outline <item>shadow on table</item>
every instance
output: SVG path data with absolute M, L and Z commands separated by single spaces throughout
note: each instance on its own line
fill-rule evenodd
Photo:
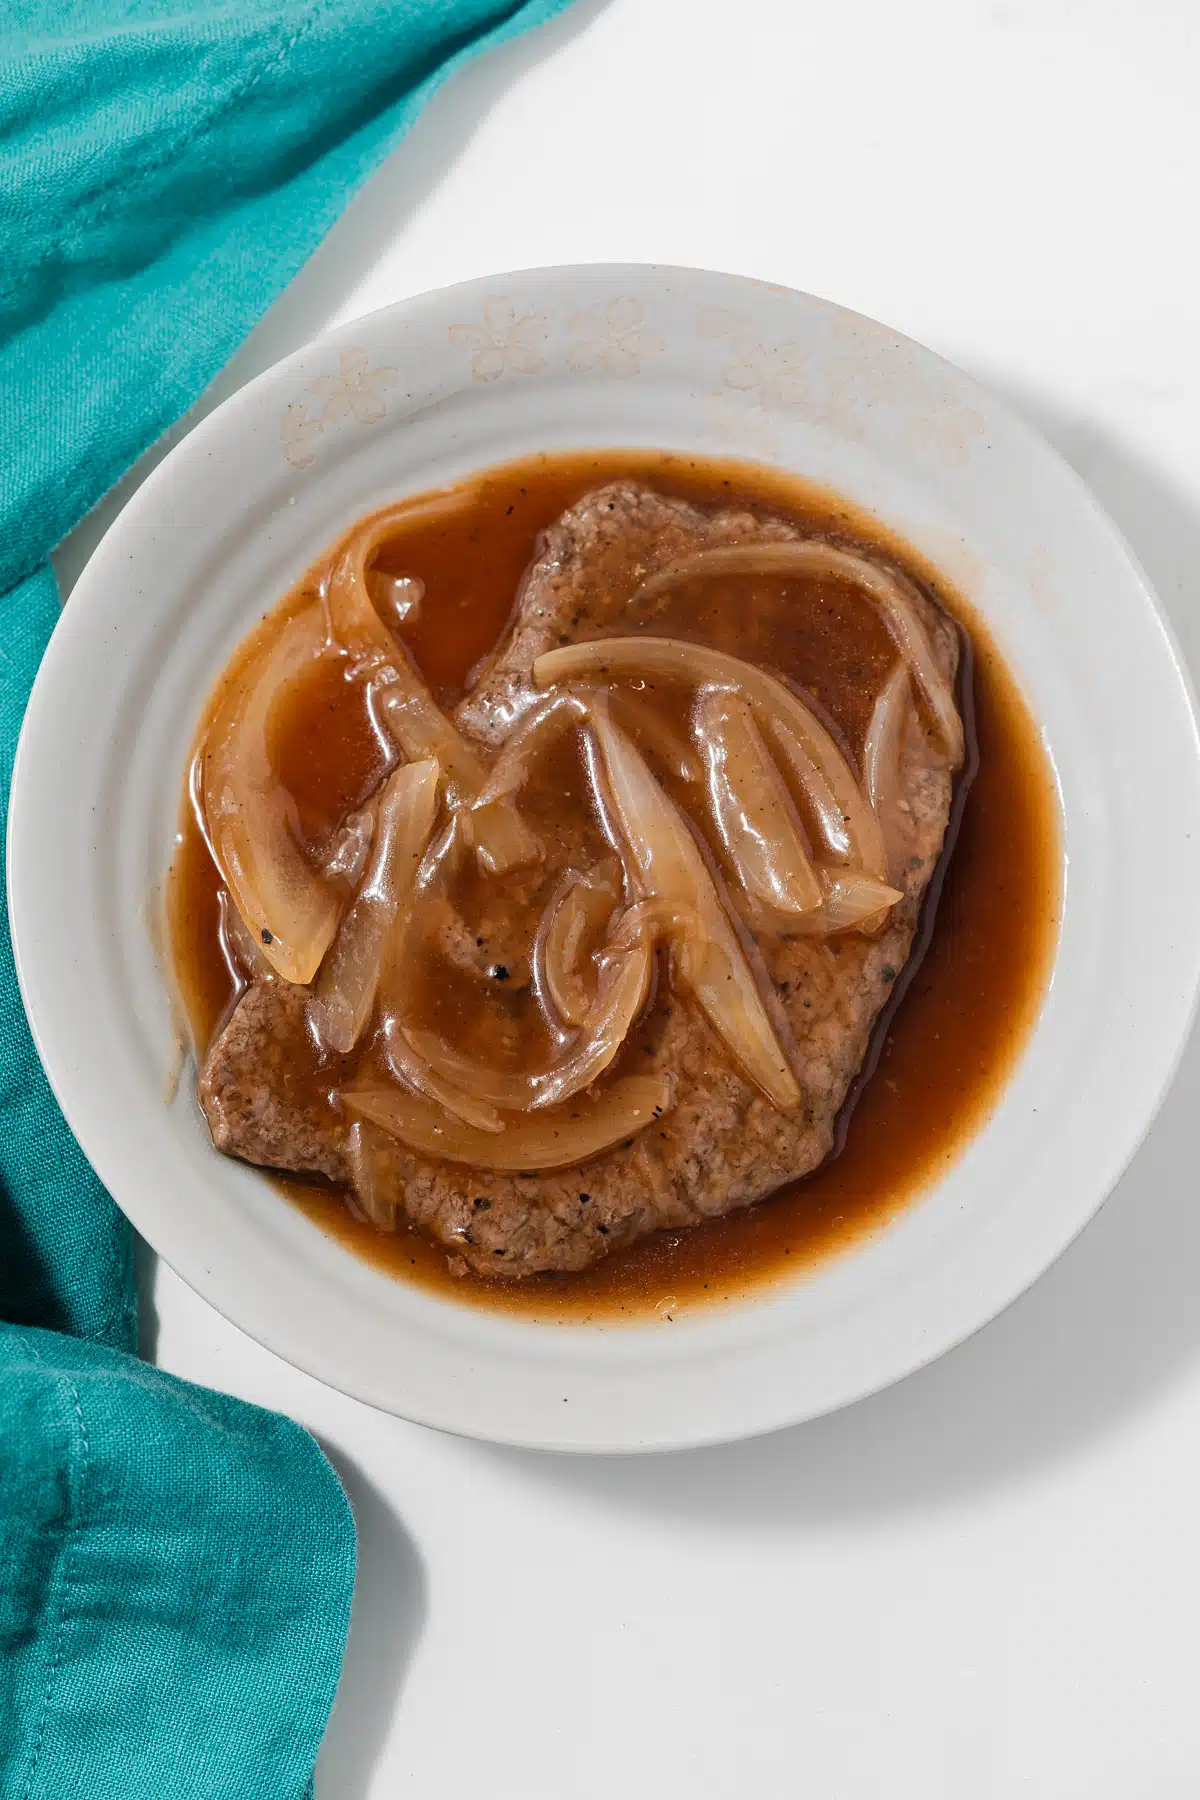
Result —
M 1190 1370 L 1200 1351 L 1200 1040 L 1193 1040 L 1160 1119 L 1106 1207 L 1057 1264 L 1001 1317 L 951 1354 L 885 1392 L 823 1420 L 740 1445 L 660 1457 L 622 1459 L 556 1458 L 494 1450 L 522 1461 L 532 1476 L 602 1500 L 699 1522 L 777 1529 L 865 1524 L 906 1509 L 929 1509 L 1030 1478 L 1127 1424 Z M 1196 586 L 1200 579 L 1200 518 L 1182 497 L 1090 422 L 1060 417 L 1036 399 L 1009 397 L 1081 471 L 1128 538 L 1185 638 L 1197 629 Z
M 563 14 L 472 61 L 435 94 L 401 144 L 361 188 L 316 251 L 275 302 L 192 410 L 138 461 L 56 551 L 53 559 L 62 597 L 66 598 L 103 534 L 144 479 L 176 442 L 236 389 L 319 334 L 395 239 L 398 227 L 429 199 L 505 92 L 528 70 L 582 34 L 605 7 L 606 0 L 576 0 Z
M 424 1626 L 428 1609 L 426 1572 L 412 1538 L 384 1497 L 344 1452 L 322 1441 L 321 1448 L 335 1468 L 351 1503 L 358 1537 L 358 1571 L 341 1682 L 317 1764 L 317 1793 L 341 1800 L 362 1800 L 368 1794 L 374 1767 L 387 1740 L 409 1666 Z

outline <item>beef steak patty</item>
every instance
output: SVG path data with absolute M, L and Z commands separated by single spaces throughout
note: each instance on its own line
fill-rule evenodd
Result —
M 482 1276 L 514 1278 L 542 1270 L 575 1271 L 659 1228 L 687 1226 L 749 1204 L 817 1167 L 833 1147 L 836 1117 L 866 1054 L 871 1030 L 911 949 L 920 905 L 940 854 L 951 807 L 953 771 L 914 710 L 901 756 L 907 838 L 899 901 L 880 936 L 760 938 L 759 949 L 799 1049 L 805 1101 L 792 1113 L 777 1112 L 740 1074 L 697 1009 L 664 990 L 621 1054 L 623 1069 L 671 1074 L 673 1107 L 633 1140 L 577 1167 L 530 1175 L 499 1174 L 428 1159 L 394 1144 L 395 1195 L 409 1218 Z M 555 645 L 641 628 L 687 636 L 676 617 L 640 617 L 630 597 L 644 577 L 697 550 L 735 543 L 794 540 L 805 534 L 788 522 L 735 509 L 710 513 L 632 482 L 618 482 L 586 496 L 546 532 L 508 633 L 457 711 L 460 729 L 494 751 L 528 702 L 531 664 Z M 200 1077 L 200 1098 L 217 1148 L 262 1166 L 349 1181 L 345 1142 L 350 1122 L 333 1097 L 340 1070 L 319 1059 L 304 1022 L 305 990 L 272 978 L 251 985 L 211 1046 Z M 577 846 L 551 843 L 545 869 L 514 898 L 514 918 L 534 917 Z M 939 663 L 953 682 L 959 658 L 958 629 L 922 594 L 917 600 Z M 770 620 L 764 622 L 762 648 L 740 653 L 770 665 Z M 853 753 L 862 746 L 847 727 Z

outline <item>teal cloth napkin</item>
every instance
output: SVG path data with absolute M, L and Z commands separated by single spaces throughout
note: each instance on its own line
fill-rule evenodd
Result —
M 73 1142 L 42 1075 L 19 1002 L 6 917 L 0 935 L 0 1800 L 297 1800 L 305 1792 L 338 1677 L 354 1578 L 354 1529 L 338 1481 L 312 1440 L 293 1423 L 138 1363 L 130 1231 Z M 48 553 L 148 445 L 194 402 L 443 79 L 468 56 L 559 10 L 560 0 L 5 0 L 0 15 L 0 789 L 5 818 L 19 721 L 58 608 Z

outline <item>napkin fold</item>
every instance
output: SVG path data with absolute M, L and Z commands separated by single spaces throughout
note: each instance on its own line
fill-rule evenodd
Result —
M 0 934 L 0 1800 L 301 1800 L 338 1681 L 354 1578 L 353 1522 L 337 1479 L 312 1439 L 292 1422 L 170 1377 L 137 1361 L 131 1232 L 72 1139 L 46 1083 L 20 1006 L 6 916 Z M 19 721 L 58 610 L 49 552 L 120 476 L 195 401 L 437 87 L 465 59 L 561 9 L 560 0 L 6 0 L 0 19 L 0 795 L 5 820 Z

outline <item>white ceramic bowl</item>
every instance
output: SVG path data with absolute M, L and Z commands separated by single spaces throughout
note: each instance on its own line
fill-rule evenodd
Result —
M 939 358 L 877 325 L 809 296 L 729 276 L 653 267 L 583 267 L 505 275 L 405 302 L 343 328 L 265 373 L 201 423 L 151 475 L 107 535 L 67 604 L 34 689 L 19 748 L 11 807 L 9 898 L 19 976 L 39 1049 L 64 1112 L 101 1177 L 154 1249 L 224 1314 L 286 1358 L 349 1393 L 416 1420 L 496 1440 L 560 1448 L 627 1450 L 721 1441 L 811 1417 L 879 1388 L 946 1350 L 998 1312 L 1042 1272 L 1094 1212 L 1129 1160 L 1163 1095 L 1190 1025 L 1200 954 L 1200 761 L 1187 681 L 1143 574 L 1082 483 L 1028 427 Z M 986 617 L 1040 722 L 1059 782 L 1067 862 L 1064 915 L 1052 984 L 1035 1033 L 993 1116 L 944 1179 L 869 1243 L 748 1304 L 668 1325 L 548 1327 L 452 1304 L 378 1274 L 320 1233 L 256 1174 L 214 1153 L 188 1080 L 171 1107 L 162 1098 L 172 1030 L 164 983 L 144 924 L 146 903 L 168 864 L 188 740 L 214 678 L 246 629 L 348 522 L 382 501 L 534 449 L 607 444 L 737 452 L 823 480 L 874 511 L 945 569 Z

